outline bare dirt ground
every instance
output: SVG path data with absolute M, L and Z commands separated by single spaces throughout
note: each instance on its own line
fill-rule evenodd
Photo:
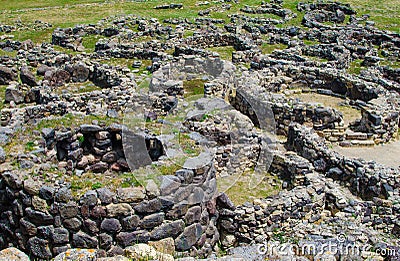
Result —
M 348 157 L 357 158 L 361 158 L 367 160 L 372 160 L 390 167 L 400 168 L 400 141 L 396 141 L 391 143 L 377 146 L 369 148 L 355 147 L 345 148 L 338 146 L 334 146 L 334 150 L 343 155 Z

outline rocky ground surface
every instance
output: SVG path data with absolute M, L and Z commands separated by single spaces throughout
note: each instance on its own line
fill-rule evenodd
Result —
M 0 91 L 2 96 L 0 124 L 0 260 L 54 259 L 59 260 L 296 260 L 399 260 L 400 214 L 400 168 L 398 139 L 400 120 L 400 35 L 393 32 L 380 30 L 367 16 L 358 13 L 349 5 L 335 2 L 299 3 L 291 10 L 280 0 L 272 0 L 246 6 L 236 1 L 195 2 L 201 9 L 193 20 L 185 18 L 158 19 L 127 15 L 106 17 L 95 23 L 55 29 L 47 22 L 0 24 Z M 52 31 L 51 42 L 20 41 L 13 36 L 24 30 Z M 340 101 L 338 106 L 327 106 L 324 101 L 302 100 L 299 94 L 320 95 Z M 154 4 L 154 13 L 188 8 L 179 3 Z M 95 39 L 92 51 L 84 44 L 87 39 Z M 224 19 L 212 18 L 213 13 L 224 14 Z

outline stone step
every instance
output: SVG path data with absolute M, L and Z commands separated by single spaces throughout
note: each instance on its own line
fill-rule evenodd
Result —
M 372 140 L 351 140 L 351 142 L 352 146 L 369 147 L 371 147 L 375 145 L 375 142 Z
M 346 135 L 346 139 L 349 140 L 368 140 L 368 136 L 367 133 L 355 132 L 347 132 Z

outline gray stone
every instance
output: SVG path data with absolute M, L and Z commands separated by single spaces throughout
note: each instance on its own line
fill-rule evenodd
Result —
M 48 259 L 52 258 L 52 254 L 49 247 L 48 241 L 46 240 L 35 237 L 31 238 L 30 238 L 27 243 L 27 246 L 29 253 L 38 258 L 44 259 Z
M 84 125 L 80 125 L 80 129 L 82 133 L 86 133 L 95 132 L 101 131 L 102 129 L 101 127 L 97 125 L 83 124 Z
M 200 224 L 194 224 L 187 227 L 185 228 L 184 232 L 175 239 L 175 246 L 178 251 L 184 251 L 188 250 L 200 239 L 202 232 L 202 228 Z
M 71 218 L 63 221 L 63 223 L 64 227 L 70 230 L 77 231 L 79 230 L 82 224 L 81 220 L 80 220 L 77 218 Z
M 62 187 L 56 192 L 55 197 L 56 201 L 61 202 L 69 202 L 72 198 L 72 193 L 70 189 L 66 187 Z
M 80 199 L 80 204 L 82 205 L 93 206 L 97 205 L 97 202 L 98 200 L 96 191 L 92 190 L 88 190 Z
M 41 226 L 37 227 L 37 235 L 38 237 L 43 239 L 50 240 L 51 238 L 51 236 L 54 230 L 54 226 L 53 225 L 50 225 L 46 226 Z
M 120 231 L 122 227 L 118 219 L 112 218 L 106 218 L 108 219 L 104 219 L 101 224 L 101 230 L 111 233 L 116 233 Z
M 21 159 L 20 161 L 19 159 L 19 167 L 22 169 L 31 169 L 34 165 L 34 163 L 30 160 L 25 159 Z
M 172 222 L 162 224 L 162 225 L 154 229 L 151 232 L 150 236 L 152 240 L 158 240 L 169 237 L 173 237 L 174 238 L 182 232 L 184 228 L 184 222 L 181 220 L 177 220 Z
M 0 66 L 0 85 L 7 85 L 12 81 L 16 81 L 17 79 L 17 74 L 13 70 L 9 68 L 4 66 Z
M 115 195 L 113 192 L 112 192 L 107 188 L 101 188 L 96 190 L 97 192 L 98 197 L 100 200 L 102 204 L 108 204 L 112 203 L 112 200 Z
M 22 218 L 20 221 L 21 230 L 23 234 L 30 236 L 35 236 L 37 232 L 37 227 L 26 219 L 27 218 Z
M 39 191 L 39 196 L 44 199 L 46 200 L 50 200 L 53 199 L 55 191 L 54 187 L 44 186 L 42 186 Z
M 89 219 L 85 219 L 83 223 L 83 226 L 86 230 L 92 234 L 95 234 L 99 232 L 99 229 L 97 223 L 94 221 Z
M 2 177 L 7 185 L 13 189 L 17 190 L 22 188 L 22 182 L 20 178 L 15 174 L 10 172 L 6 172 L 2 174 Z
M 54 223 L 54 217 L 51 215 L 50 214 L 39 211 L 34 210 L 30 208 L 26 208 L 25 211 L 29 220 L 35 224 L 36 225 L 50 225 Z
M 21 66 L 20 76 L 21 82 L 28 85 L 32 87 L 38 85 L 36 81 L 36 79 L 32 72 L 31 72 L 27 66 L 23 66 L 22 68 Z
M 83 232 L 79 232 L 74 234 L 73 233 L 72 244 L 73 246 L 79 248 L 97 248 L 98 244 L 98 240 L 94 237 L 92 237 Z
M 229 198 L 225 193 L 221 193 L 217 198 L 217 205 L 223 208 L 226 208 L 231 210 L 235 210 L 235 206 Z
M 63 228 L 55 228 L 52 233 L 51 235 L 51 239 L 54 244 L 65 244 L 69 242 L 69 233 L 67 229 Z
M 3 148 L 4 147 L 0 147 L 0 163 L 1 163 L 5 162 L 6 158 L 6 154 Z
M 147 229 L 156 227 L 157 226 L 161 224 L 164 220 L 165 214 L 163 213 L 157 213 L 155 214 L 149 215 L 144 217 L 141 221 L 140 223 L 140 227 Z
M 9 103 L 11 102 L 15 102 L 15 104 L 19 104 L 24 102 L 25 96 L 23 92 L 16 86 L 15 85 L 11 85 L 6 88 L 5 95 L 5 102 Z
M 150 180 L 147 181 L 146 190 L 147 195 L 151 198 L 157 197 L 161 194 L 160 193 L 158 186 L 154 181 L 150 179 Z
M 176 191 L 181 185 L 180 179 L 178 177 L 170 175 L 166 175 L 161 177 L 162 179 L 160 187 L 160 191 L 161 195 L 169 195 Z
M 80 62 L 75 64 L 72 67 L 72 71 L 70 72 L 72 81 L 75 82 L 84 82 L 88 80 L 89 76 L 89 69 L 84 63 Z
M 147 231 L 143 230 L 137 230 L 139 231 L 129 232 L 121 232 L 116 236 L 116 240 L 121 246 L 125 247 L 133 244 L 140 243 L 145 243 L 149 241 L 150 239 L 150 235 Z
M 103 162 L 99 162 L 94 164 L 89 167 L 89 171 L 91 171 L 95 173 L 103 173 L 108 170 L 109 167 L 107 163 Z
M 129 204 L 125 203 L 120 203 L 118 204 L 110 204 L 106 206 L 107 214 L 108 217 L 110 217 L 125 216 L 133 214 L 134 212 L 132 208 Z
M 105 233 L 103 233 L 99 235 L 99 240 L 100 248 L 107 250 L 112 246 L 113 242 L 113 240 L 112 236 Z
M 102 161 L 109 163 L 112 163 L 116 161 L 117 160 L 117 156 L 116 152 L 112 151 L 111 151 L 109 152 L 108 152 L 102 156 Z
M 194 223 L 194 222 L 199 222 L 201 217 L 202 211 L 200 206 L 195 206 L 190 208 L 189 208 L 184 218 L 186 225 L 189 225 Z
M 129 203 L 138 202 L 144 199 L 145 197 L 145 195 L 143 189 L 139 187 L 130 187 L 128 188 L 120 188 L 117 190 L 117 194 L 120 201 L 120 202 Z
M 131 216 L 126 217 L 123 219 L 122 220 L 122 225 L 124 229 L 130 231 L 136 229 L 136 227 L 138 227 L 140 220 L 139 216 L 135 215 L 131 215 Z
M 137 213 L 153 213 L 158 211 L 161 209 L 162 205 L 159 199 L 157 198 L 156 198 L 149 201 L 144 201 L 135 206 L 134 209 Z

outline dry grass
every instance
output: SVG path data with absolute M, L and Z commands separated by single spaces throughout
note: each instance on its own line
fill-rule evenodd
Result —
M 343 118 L 346 126 L 349 123 L 361 118 L 361 112 L 358 110 L 350 106 L 342 105 L 342 103 L 346 100 L 336 97 L 334 97 L 320 94 L 312 93 L 302 93 L 300 94 L 293 94 L 288 97 L 295 98 L 297 98 L 304 102 L 309 103 L 315 103 L 320 104 L 326 107 L 330 107 L 335 109 L 343 113 Z
M 281 189 L 281 181 L 274 176 L 270 174 L 266 173 L 264 179 L 254 188 L 249 188 L 251 177 L 251 173 L 245 173 L 236 180 L 234 179 L 227 181 L 221 181 L 219 180 L 217 185 L 220 191 L 222 186 L 225 187 L 225 185 L 221 182 L 231 182 L 233 185 L 225 192 L 236 206 L 247 202 L 253 202 L 254 199 L 266 198 L 266 197 L 277 194 Z

